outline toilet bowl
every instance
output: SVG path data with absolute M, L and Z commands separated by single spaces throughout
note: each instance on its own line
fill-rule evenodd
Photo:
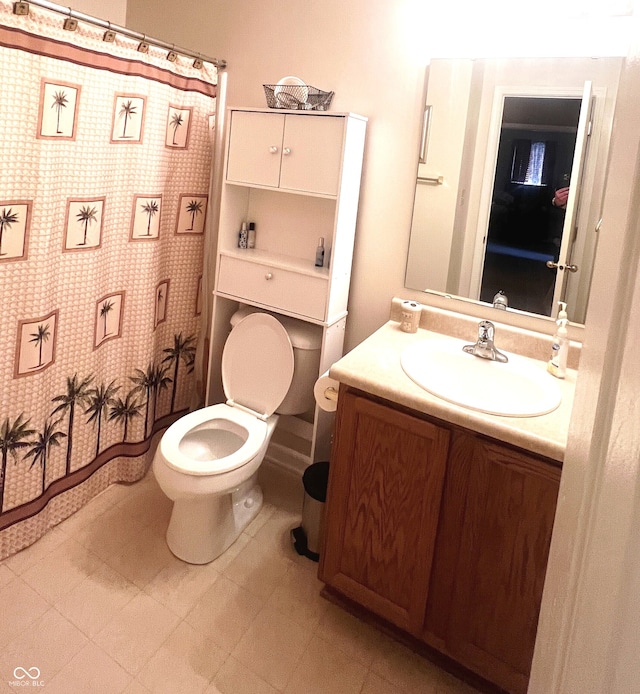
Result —
M 262 492 L 257 483 L 257 473 L 278 420 L 276 410 L 289 395 L 294 373 L 294 350 L 287 330 L 274 316 L 261 312 L 250 313 L 245 310 L 232 319 L 233 328 L 225 344 L 222 357 L 222 380 L 227 401 L 192 412 L 173 423 L 162 436 L 153 461 L 154 474 L 162 491 L 174 502 L 166 537 L 168 546 L 174 555 L 188 563 L 203 564 L 211 562 L 228 548 L 257 514 L 262 506 Z M 312 390 L 312 383 L 303 382 L 298 387 Z

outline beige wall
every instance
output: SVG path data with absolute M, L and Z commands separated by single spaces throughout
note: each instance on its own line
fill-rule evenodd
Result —
M 75 0 L 72 6 L 73 10 L 108 21 L 115 25 L 126 26 L 127 0 Z
M 419 113 L 424 81 L 424 60 L 418 57 L 406 35 L 412 28 L 403 23 L 405 2 L 386 0 L 372 3 L 368 0 L 326 0 L 320 3 L 295 0 L 238 0 L 230 1 L 204 0 L 182 3 L 171 0 L 129 0 L 127 24 L 131 29 L 229 61 L 228 105 L 266 106 L 262 83 L 272 83 L 286 75 L 296 75 L 317 88 L 335 91 L 332 110 L 357 112 L 369 117 L 365 162 L 350 296 L 347 347 L 353 347 L 387 320 L 391 297 L 403 291 L 406 256 L 413 203 L 413 190 L 419 133 Z

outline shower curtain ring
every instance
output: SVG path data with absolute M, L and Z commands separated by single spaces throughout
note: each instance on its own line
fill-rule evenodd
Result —
M 78 21 L 72 16 L 72 9 L 73 8 L 69 7 L 69 17 L 66 18 L 63 24 L 63 28 L 68 31 L 75 31 L 78 25 Z
M 148 53 L 149 47 L 149 43 L 147 43 L 146 39 L 146 35 L 145 33 L 142 40 L 139 44 L 137 48 L 137 51 L 143 53 Z
M 112 30 L 111 29 L 111 25 L 109 20 L 108 22 L 108 28 L 103 35 L 103 41 L 106 42 L 113 42 L 115 41 L 116 33 Z
M 167 52 L 166 59 L 170 62 L 175 62 L 177 59 L 177 54 L 174 49 L 175 49 L 175 44 L 172 44 L 172 48 Z
M 198 52 L 198 57 L 194 59 L 193 63 L 193 67 L 196 69 L 201 69 L 203 66 L 203 61 L 201 58 L 199 53 Z

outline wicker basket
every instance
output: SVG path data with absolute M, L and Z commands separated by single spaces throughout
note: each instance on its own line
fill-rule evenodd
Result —
M 325 111 L 329 109 L 334 93 L 323 91 L 312 86 L 264 84 L 264 88 L 268 107 L 276 109 L 297 110 L 310 110 Z

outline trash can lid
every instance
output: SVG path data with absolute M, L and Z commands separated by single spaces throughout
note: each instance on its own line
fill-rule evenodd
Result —
M 329 471 L 329 462 L 327 461 L 312 463 L 304 472 L 302 479 L 305 492 L 314 499 L 321 502 L 326 502 Z

